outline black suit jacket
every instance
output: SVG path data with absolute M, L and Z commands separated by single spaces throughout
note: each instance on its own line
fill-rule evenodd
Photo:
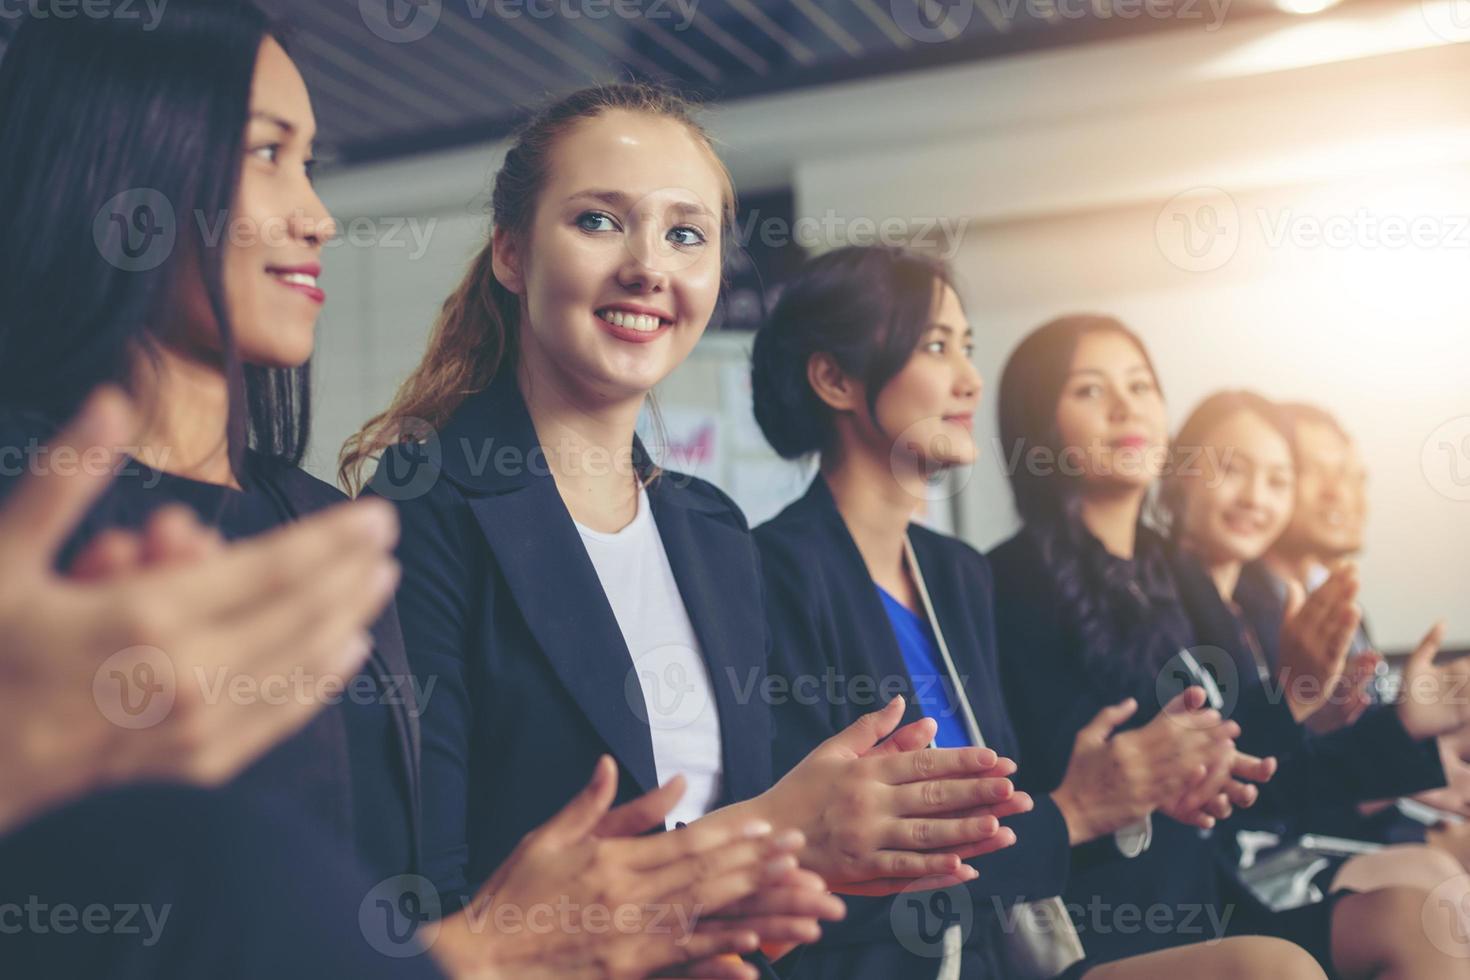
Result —
M 419 860 L 419 716 L 398 618 L 391 602 L 372 627 L 373 649 L 349 695 L 318 713 L 301 731 L 277 745 L 235 779 L 229 789 L 249 795 L 267 794 L 286 799 L 343 842 L 355 841 L 359 856 L 374 875 L 389 875 L 417 872 Z M 219 514 L 201 511 L 200 496 L 229 496 L 231 492 L 160 473 L 130 459 L 64 547 L 60 563 L 64 568 L 87 541 L 106 528 L 141 528 L 153 511 L 172 502 L 192 506 L 204 523 L 218 526 L 225 538 L 239 538 L 241 529 L 222 522 Z M 272 522 L 295 519 L 347 500 L 340 491 L 299 469 L 261 456 L 249 456 L 249 489 L 271 500 Z M 51 437 L 56 423 L 35 414 L 0 412 L 0 458 L 18 460 Z M 17 483 L 24 467 L 0 466 L 0 498 Z M 365 678 L 372 680 L 370 692 L 359 686 Z
M 913 685 L 934 680 L 911 678 L 878 590 L 823 478 L 818 476 L 804 496 L 754 532 L 761 554 L 774 639 L 770 676 L 776 727 L 775 757 L 778 774 L 792 768 L 814 746 L 900 693 L 906 698 L 905 724 L 923 717 Z M 940 626 L 987 745 L 1024 766 L 1001 686 L 994 638 L 991 571 L 983 555 L 958 540 L 912 524 L 907 530 Z M 1006 976 L 1000 953 L 999 914 L 1016 902 L 1061 895 L 1067 879 L 1070 849 L 1065 821 L 1049 796 L 1042 793 L 1033 812 L 1006 819 L 1017 835 L 1016 845 L 973 861 L 981 876 L 943 901 L 952 914 L 969 909 L 963 976 Z M 794 958 L 798 976 L 887 978 L 925 965 L 924 919 L 944 913 L 942 908 L 913 905 L 915 895 L 892 899 L 848 898 L 848 920 L 825 928 L 823 941 Z M 937 970 L 938 960 L 930 954 L 927 966 Z
M 409 661 L 422 684 L 436 684 L 423 712 L 423 803 L 425 871 L 447 902 L 470 895 L 527 833 L 557 812 L 584 786 L 599 755 L 610 752 L 619 765 L 619 803 L 657 787 L 650 729 L 633 661 L 594 568 L 549 469 L 513 372 L 506 371 L 487 388 L 469 397 L 431 440 L 387 451 L 369 487 L 396 502 L 403 526 L 399 554 L 404 570 L 397 600 Z M 769 711 L 759 698 L 768 643 L 756 551 L 742 514 L 729 498 L 706 482 L 666 471 L 647 486 L 651 510 L 710 673 L 723 747 L 722 804 L 755 796 L 771 785 Z M 646 474 L 650 461 L 635 440 L 635 463 Z

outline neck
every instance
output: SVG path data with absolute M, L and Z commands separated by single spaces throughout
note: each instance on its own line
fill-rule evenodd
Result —
M 1280 579 L 1297 582 L 1305 588 L 1311 572 L 1322 564 L 1315 555 L 1305 552 L 1279 548 L 1271 549 L 1263 558 L 1266 567 Z
M 904 543 L 909 523 L 920 501 L 924 499 L 924 480 L 918 473 L 895 475 L 888 458 L 878 459 L 860 449 L 852 450 L 840 446 L 822 454 L 821 473 L 873 579 L 891 593 L 902 597 L 906 590 L 907 575 L 904 565 Z
M 576 521 L 597 531 L 618 531 L 632 520 L 637 510 L 638 476 L 631 463 L 631 450 L 643 394 L 613 402 L 592 399 L 552 372 L 537 370 L 524 359 L 518 372 L 520 388 L 550 472 L 567 508 Z
M 1092 490 L 1085 492 L 1081 502 L 1081 518 L 1084 525 L 1104 546 L 1108 552 L 1119 558 L 1132 560 L 1136 545 L 1137 527 L 1147 489 L 1130 487 Z
M 156 359 L 140 358 L 135 362 L 131 387 L 139 399 L 143 428 L 138 439 L 136 458 L 152 468 L 196 480 L 239 489 L 239 485 L 230 465 L 228 444 L 229 393 L 227 380 L 219 367 L 165 348 Z

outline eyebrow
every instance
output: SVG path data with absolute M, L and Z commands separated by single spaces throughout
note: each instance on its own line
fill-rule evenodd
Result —
M 282 117 L 262 111 L 252 111 L 249 115 L 250 121 L 258 121 L 276 126 L 281 129 L 288 135 L 294 135 L 299 132 L 300 126 Z
M 1096 375 L 1102 377 L 1106 377 L 1106 373 L 1100 369 L 1096 368 L 1082 368 L 1071 371 L 1067 376 L 1068 380 L 1079 375 Z M 1127 369 L 1125 373 L 1130 374 L 1142 372 L 1152 377 L 1152 373 L 1144 364 L 1137 364 Z
M 929 325 L 929 330 L 937 330 L 948 336 L 953 336 L 957 331 L 950 325 L 936 322 Z M 974 332 L 972 327 L 966 327 L 962 332 L 963 337 L 973 338 Z
M 589 189 L 572 194 L 568 199 L 573 201 L 582 198 L 591 198 L 619 210 L 627 210 L 631 203 L 630 196 L 621 191 L 613 190 Z M 713 213 L 702 204 L 685 202 L 676 202 L 669 205 L 669 209 L 683 214 L 690 214 L 713 218 Z

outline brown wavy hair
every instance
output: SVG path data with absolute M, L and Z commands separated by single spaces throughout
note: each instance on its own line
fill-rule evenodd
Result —
M 516 367 L 522 300 L 498 281 L 493 272 L 493 236 L 488 236 L 460 284 L 444 303 L 432 329 L 423 358 L 397 390 L 388 408 L 370 419 L 344 445 L 339 457 L 339 481 L 351 494 L 361 489 L 365 464 L 391 446 L 415 439 L 420 421 L 438 430 L 466 398 L 488 386 L 501 369 Z M 725 190 L 722 206 L 722 249 L 729 249 L 735 221 L 734 185 L 705 128 L 695 119 L 695 105 L 666 88 L 642 83 L 621 83 L 584 88 L 547 106 L 525 123 L 511 138 L 512 145 L 494 181 L 490 207 L 491 227 L 506 230 L 519 245 L 525 244 L 556 142 L 579 123 L 611 110 L 626 110 L 670 119 L 687 127 L 709 150 Z

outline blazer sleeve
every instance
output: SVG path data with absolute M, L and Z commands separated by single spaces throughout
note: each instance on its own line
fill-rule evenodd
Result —
M 472 895 L 478 883 L 466 880 L 470 854 L 468 827 L 473 760 L 472 745 L 474 689 L 471 651 L 478 648 L 474 635 L 486 595 L 484 565 L 466 546 L 479 538 L 466 499 L 442 477 L 425 495 L 395 502 L 402 527 L 396 555 L 403 569 L 396 602 L 409 666 L 421 690 L 433 690 L 421 708 L 422 872 L 437 887 L 446 912 L 458 908 L 458 901 Z
M 1354 724 L 1323 735 L 1313 735 L 1300 725 L 1291 743 L 1278 743 L 1279 768 L 1273 779 L 1262 787 L 1256 809 L 1266 814 L 1299 812 L 1312 807 L 1354 804 L 1403 796 L 1445 785 L 1445 775 L 1436 739 L 1414 740 L 1405 730 L 1393 705 L 1371 707 Z M 1258 747 L 1247 741 L 1246 751 L 1258 751 Z M 1291 744 L 1290 750 L 1279 750 L 1280 744 Z M 1283 703 L 1279 711 L 1290 713 Z

